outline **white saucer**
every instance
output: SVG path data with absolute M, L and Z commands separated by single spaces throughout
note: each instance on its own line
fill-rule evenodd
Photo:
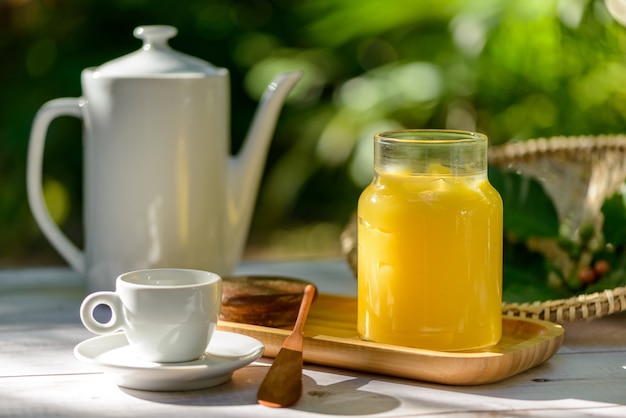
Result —
M 156 363 L 139 359 L 131 351 L 124 333 L 117 333 L 95 337 L 82 342 L 75 347 L 74 354 L 79 360 L 96 365 L 118 385 L 127 388 L 156 391 L 177 391 L 198 389 L 212 387 L 228 381 L 234 371 L 243 367 L 261 357 L 265 348 L 261 342 L 251 337 L 239 334 L 221 331 L 215 331 L 205 354 L 201 358 L 189 362 L 175 363 Z

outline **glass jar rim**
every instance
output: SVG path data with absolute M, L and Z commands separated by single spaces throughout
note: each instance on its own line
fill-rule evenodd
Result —
M 422 143 L 434 144 L 457 143 L 482 143 L 488 140 L 487 136 L 481 133 L 462 130 L 438 129 L 402 129 L 398 130 L 385 131 L 376 133 L 374 137 L 377 140 L 382 140 L 386 142 L 399 142 Z

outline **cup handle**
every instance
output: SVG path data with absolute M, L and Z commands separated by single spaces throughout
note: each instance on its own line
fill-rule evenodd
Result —
M 76 98 L 62 98 L 49 101 L 42 106 L 36 115 L 32 127 L 29 144 L 27 167 L 27 187 L 29 204 L 35 219 L 48 239 L 59 252 L 78 273 L 85 275 L 85 258 L 83 252 L 74 245 L 53 221 L 43 198 L 42 181 L 42 169 L 44 148 L 48 127 L 52 120 L 60 116 L 72 116 L 83 119 L 81 108 L 84 103 L 84 99 Z
M 93 333 L 98 334 L 106 334 L 114 332 L 123 328 L 124 320 L 122 309 L 121 302 L 118 296 L 115 292 L 103 291 L 93 293 L 87 296 L 83 301 L 80 308 L 80 314 L 81 320 L 86 328 Z M 110 307 L 111 311 L 111 319 L 106 323 L 102 323 L 97 321 L 94 316 L 94 309 L 100 305 L 106 305 Z

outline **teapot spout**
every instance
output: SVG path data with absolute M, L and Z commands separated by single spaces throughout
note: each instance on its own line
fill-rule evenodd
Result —
M 267 87 L 262 97 L 240 152 L 229 159 L 228 174 L 228 196 L 226 209 L 227 213 L 230 233 L 226 236 L 228 252 L 233 270 L 243 253 L 256 200 L 264 166 L 271 139 L 283 104 L 288 94 L 304 74 L 300 71 L 278 74 Z

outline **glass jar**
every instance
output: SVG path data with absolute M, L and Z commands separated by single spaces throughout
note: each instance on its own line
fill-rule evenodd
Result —
M 376 134 L 374 140 L 374 179 L 360 196 L 358 207 L 358 331 L 362 339 L 383 343 L 443 351 L 467 350 L 492 345 L 498 342 L 501 336 L 503 210 L 501 197 L 489 182 L 487 175 L 487 137 L 479 133 L 445 130 L 402 130 Z

